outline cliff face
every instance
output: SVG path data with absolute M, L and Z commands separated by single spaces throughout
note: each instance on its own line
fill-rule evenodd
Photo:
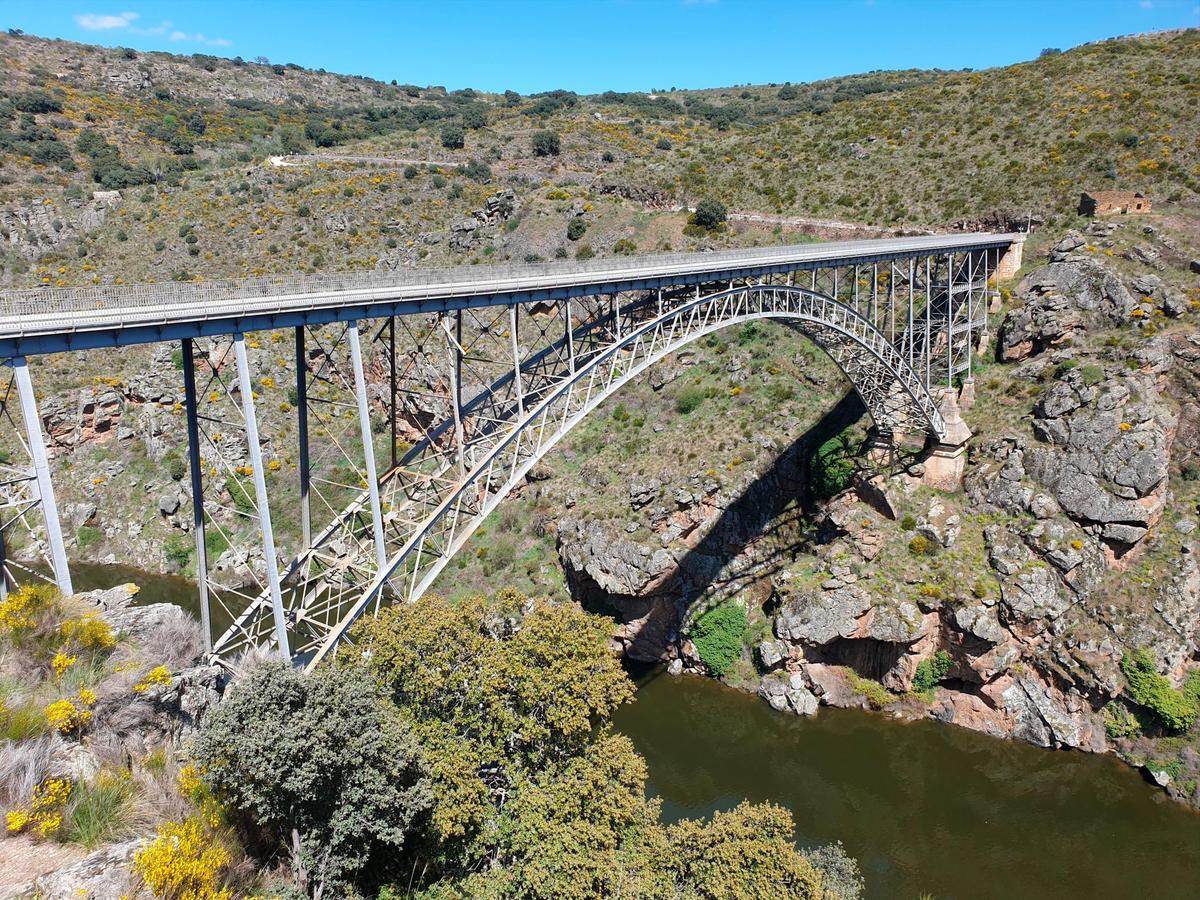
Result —
M 853 487 L 819 505 L 806 496 L 805 469 L 815 445 L 796 444 L 775 468 L 746 484 L 671 486 L 633 481 L 629 485 L 631 515 L 650 519 L 661 540 L 657 546 L 616 523 L 584 516 L 570 519 L 558 533 L 559 550 L 577 598 L 609 609 L 622 623 L 618 642 L 635 658 L 671 660 L 671 671 L 707 670 L 689 635 L 703 609 L 729 601 L 748 610 L 747 650 L 725 679 L 761 693 L 776 708 L 811 715 L 819 703 L 883 707 L 1045 746 L 1116 752 L 1163 775 L 1177 796 L 1195 801 L 1196 736 L 1164 742 L 1152 722 L 1133 735 L 1113 725 L 1143 711 L 1132 701 L 1119 665 L 1124 654 L 1148 650 L 1156 668 L 1179 686 L 1200 662 L 1200 568 L 1197 564 L 1197 410 L 1200 406 L 1200 295 L 1182 265 L 1161 264 L 1153 275 L 1118 260 L 1141 258 L 1127 248 L 1159 239 L 1133 229 L 1096 225 L 1088 236 L 1067 235 L 1023 278 L 997 319 L 996 364 L 984 363 L 977 377 L 977 402 L 965 414 L 975 434 L 963 491 L 949 495 L 923 486 L 923 466 L 912 457 L 895 470 L 861 470 Z M 694 549 L 684 554 L 666 550 L 680 533 Z

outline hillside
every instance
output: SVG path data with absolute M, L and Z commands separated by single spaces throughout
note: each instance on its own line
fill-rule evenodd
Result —
M 1200 195 L 1200 32 L 1188 31 L 1096 43 L 1007 68 L 983 71 L 874 73 L 812 84 L 582 97 L 562 91 L 527 97 L 389 84 L 289 66 L 108 49 L 0 34 L 4 59 L 0 129 L 0 285 L 75 284 L 513 260 L 779 241 L 782 228 L 741 222 L 723 237 L 688 237 L 680 207 L 710 195 L 746 212 L 845 220 L 889 228 L 1023 221 L 1027 213 L 1056 224 L 1071 218 L 1080 189 L 1139 188 L 1159 202 L 1194 203 Z M 503 222 L 449 232 L 452 222 L 469 222 L 497 190 L 513 190 L 515 214 Z M 543 129 L 558 136 L 557 152 L 534 153 L 532 136 Z M 305 160 L 312 153 L 367 158 L 356 163 Z M 572 241 L 566 233 L 572 218 L 587 226 Z M 92 200 L 95 189 L 120 190 L 120 197 Z

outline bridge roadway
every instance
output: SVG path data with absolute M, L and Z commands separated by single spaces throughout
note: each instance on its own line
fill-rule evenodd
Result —
M 1024 239 L 1024 234 L 971 233 L 816 243 L 722 251 L 651 255 L 523 265 L 414 269 L 388 275 L 375 273 L 322 275 L 291 279 L 269 277 L 223 282 L 111 285 L 83 288 L 41 288 L 0 292 L 0 358 L 153 342 L 396 315 L 538 301 L 755 278 L 807 269 L 860 266 L 930 255 L 975 250 L 1005 250 Z

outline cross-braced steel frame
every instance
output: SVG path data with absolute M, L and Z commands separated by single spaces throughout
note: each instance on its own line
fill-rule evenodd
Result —
M 213 657 L 230 660 L 246 650 L 269 647 L 298 663 L 315 665 L 347 641 L 354 621 L 388 603 L 418 599 L 485 519 L 570 430 L 623 385 L 672 353 L 717 330 L 760 319 L 778 320 L 805 334 L 832 358 L 861 397 L 879 433 L 924 432 L 935 440 L 945 432 L 939 397 L 970 373 L 976 345 L 986 322 L 986 287 L 1002 251 L 995 248 L 908 254 L 867 265 L 809 265 L 752 279 L 496 304 L 293 327 L 264 341 L 241 332 L 182 342 L 196 558 L 203 621 Z M 35 506 L 47 514 L 34 526 L 57 574 L 67 569 L 50 487 L 41 430 L 30 389 L 24 419 L 33 466 L 0 497 L 19 513 L 0 524 L 0 563 L 7 524 L 26 522 Z M 265 401 L 281 406 L 290 425 L 274 434 L 260 434 L 258 408 Z M 299 539 L 290 560 L 281 559 L 274 523 L 299 523 Z M 29 381 L 21 359 L 8 362 L 17 388 Z M 258 534 L 258 547 L 241 545 L 247 532 Z M 283 381 L 288 382 L 288 401 L 275 399 Z

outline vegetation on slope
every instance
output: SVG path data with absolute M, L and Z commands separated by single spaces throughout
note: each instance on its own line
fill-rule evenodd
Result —
M 769 230 L 685 233 L 686 215 L 661 212 L 711 198 L 735 209 L 849 220 L 885 226 L 944 224 L 991 215 L 1061 217 L 1074 209 L 1079 191 L 1113 187 L 1144 190 L 1157 199 L 1195 200 L 1200 182 L 1195 106 L 1200 83 L 1196 30 L 1100 42 L 1014 66 L 986 71 L 877 73 L 815 84 L 580 96 L 562 90 L 528 97 L 391 84 L 288 66 L 113 50 L 0 34 L 8 69 L 0 104 L 0 226 L 10 243 L 0 280 L 19 285 L 167 279 L 530 258 L 771 240 Z M 426 239 L 473 210 L 500 185 L 513 188 L 527 211 L 473 247 Z M 374 162 L 314 161 L 291 168 L 268 164 L 271 155 L 335 152 L 369 156 Z M 91 208 L 90 191 L 124 189 L 123 205 L 98 216 Z M 567 234 L 576 203 L 586 207 L 588 240 Z

